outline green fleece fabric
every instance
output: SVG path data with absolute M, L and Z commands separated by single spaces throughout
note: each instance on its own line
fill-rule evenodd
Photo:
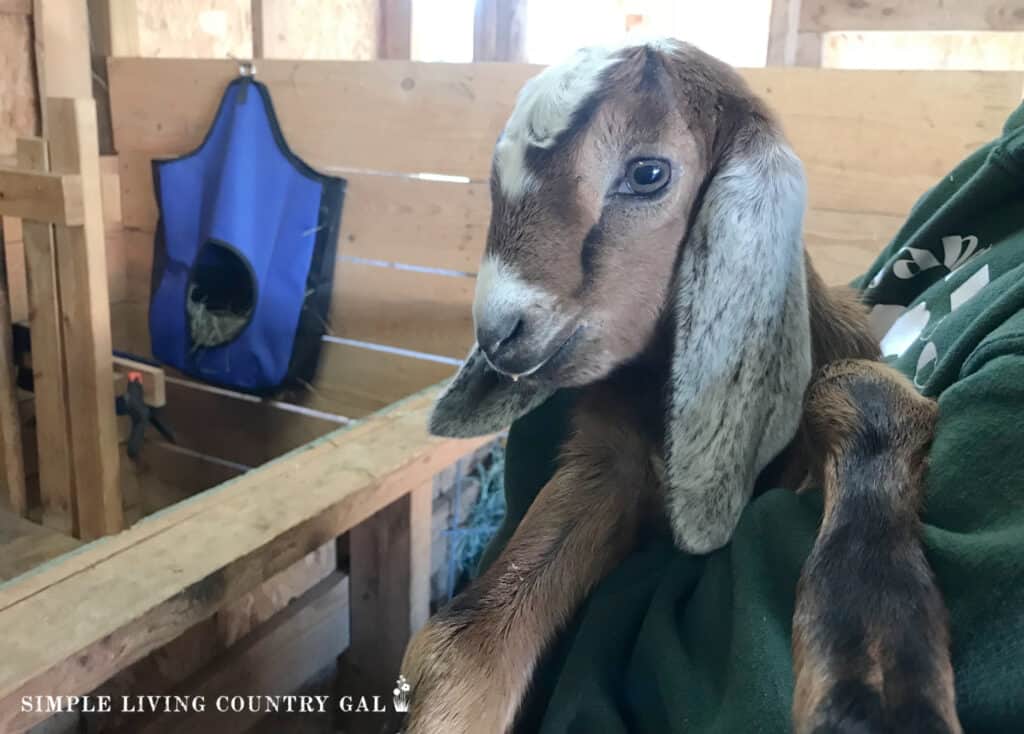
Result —
M 950 610 L 959 713 L 970 734 L 1024 732 L 1024 346 L 1024 106 L 1009 119 L 1004 136 L 968 158 L 922 198 L 895 239 L 858 284 L 872 308 L 872 321 L 888 359 L 927 395 L 938 397 L 941 417 L 932 453 L 924 518 L 926 551 Z M 676 550 L 668 537 L 649 537 L 595 590 L 540 666 L 518 730 L 548 734 L 707 732 L 711 733 L 788 732 L 793 683 L 790 648 L 791 622 L 797 578 L 815 538 L 822 510 L 821 494 L 774 489 L 757 495 L 746 508 L 730 545 L 705 557 L 693 557 Z M 566 391 L 514 424 L 509 436 L 506 477 L 509 515 L 486 560 L 494 557 L 552 472 L 573 395 Z

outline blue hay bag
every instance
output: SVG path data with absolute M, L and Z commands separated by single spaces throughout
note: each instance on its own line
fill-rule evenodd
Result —
M 152 352 L 157 359 L 203 381 L 262 395 L 313 379 L 330 306 L 337 238 L 345 186 L 344 179 L 319 174 L 292 153 L 283 138 L 266 86 L 244 75 L 228 85 L 211 128 L 198 150 L 179 158 L 153 162 L 154 185 L 160 213 L 156 236 L 152 294 L 149 315 Z

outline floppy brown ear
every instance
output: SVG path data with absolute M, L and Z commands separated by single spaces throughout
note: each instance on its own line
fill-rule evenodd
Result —
M 495 371 L 487 362 L 478 346 L 474 346 L 463 365 L 437 401 L 430 417 L 429 430 L 434 435 L 452 437 L 472 437 L 490 434 L 506 429 L 517 419 L 542 403 L 555 392 L 554 388 L 529 378 L 522 378 L 516 381 Z
M 678 544 L 691 552 L 708 552 L 725 544 L 733 532 L 759 472 L 791 441 L 799 425 L 803 395 L 811 375 L 811 347 L 801 231 L 805 206 L 805 182 L 801 164 L 773 124 L 755 111 L 740 125 L 706 185 L 703 200 L 680 254 L 675 299 L 676 328 L 669 413 L 667 417 L 667 473 L 670 516 Z

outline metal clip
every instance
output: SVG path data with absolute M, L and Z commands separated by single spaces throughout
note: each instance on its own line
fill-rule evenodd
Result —
M 239 74 L 244 77 L 255 78 L 257 71 L 254 62 L 250 60 L 251 61 L 240 61 L 239 66 Z

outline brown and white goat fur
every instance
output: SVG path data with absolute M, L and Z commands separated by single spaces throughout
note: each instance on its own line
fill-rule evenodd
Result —
M 825 489 L 826 509 L 818 540 L 801 580 L 794 623 L 795 731 L 902 731 L 958 732 L 944 608 L 920 549 L 917 514 L 936 407 L 881 363 L 854 295 L 825 288 L 805 256 L 801 236 L 806 193 L 802 167 L 767 110 L 732 69 L 684 43 L 664 42 L 613 51 L 588 50 L 527 82 L 496 148 L 492 177 L 492 217 L 474 305 L 477 345 L 436 407 L 430 428 L 441 435 L 474 435 L 500 430 L 565 386 L 582 388 L 560 464 L 496 562 L 419 633 L 407 649 L 403 672 L 414 686 L 407 734 L 485 734 L 509 731 L 533 670 L 545 647 L 597 582 L 630 551 L 640 527 L 667 521 L 680 548 L 701 554 L 726 544 L 761 472 L 780 454 L 793 485 L 808 475 Z M 878 541 L 878 527 L 894 529 Z

